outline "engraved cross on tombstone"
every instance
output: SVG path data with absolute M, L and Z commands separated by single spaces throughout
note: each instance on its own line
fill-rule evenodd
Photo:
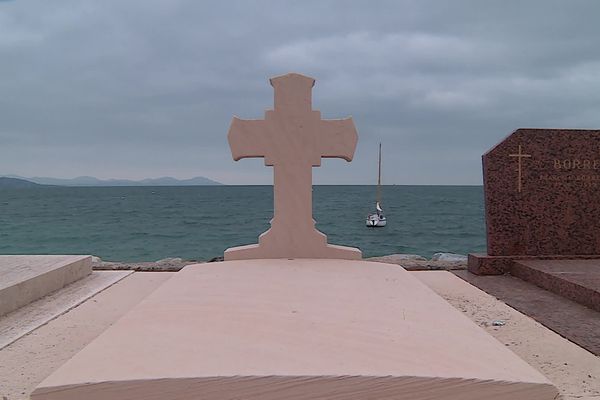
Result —
M 319 111 L 312 110 L 312 88 L 316 80 L 299 74 L 292 73 L 270 79 L 274 91 L 274 109 L 266 111 L 264 120 L 244 120 L 234 117 L 229 130 L 228 139 L 234 161 L 251 157 L 263 157 L 266 166 L 273 166 L 274 176 L 274 214 L 269 230 L 260 235 L 258 244 L 230 248 L 225 251 L 225 260 L 268 258 L 320 258 L 361 259 L 361 253 L 358 249 L 327 244 L 327 237 L 315 228 L 315 222 L 312 216 L 312 168 L 321 166 L 321 158 L 341 158 L 352 161 L 358 138 L 352 118 L 323 120 Z

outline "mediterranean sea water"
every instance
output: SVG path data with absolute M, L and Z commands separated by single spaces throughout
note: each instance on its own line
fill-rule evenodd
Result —
M 193 187 L 46 187 L 19 189 L 0 189 L 0 254 L 94 254 L 105 260 L 122 261 L 153 261 L 169 257 L 180 257 L 193 260 L 207 260 L 220 255 L 229 247 L 257 242 L 258 235 L 268 229 L 273 210 L 272 186 L 197 186 Z M 313 209 L 318 229 L 327 234 L 329 243 L 360 247 L 365 257 L 397 253 L 410 253 L 429 257 L 436 252 L 467 253 L 485 251 L 485 237 L 482 186 L 383 186 L 383 205 L 388 221 L 385 228 L 366 228 L 365 216 L 374 210 L 375 186 L 314 186 Z

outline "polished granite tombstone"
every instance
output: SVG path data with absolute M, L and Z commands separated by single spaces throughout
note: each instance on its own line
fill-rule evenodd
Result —
M 470 254 L 469 259 L 469 270 L 477 274 L 500 274 L 509 272 L 514 259 L 589 259 L 600 258 L 600 130 L 534 129 L 519 129 L 483 155 L 483 165 L 487 243 L 487 254 Z

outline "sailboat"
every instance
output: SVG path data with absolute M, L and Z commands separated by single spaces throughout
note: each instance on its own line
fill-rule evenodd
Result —
M 368 215 L 366 221 L 366 227 L 382 227 L 386 226 L 386 218 L 384 214 L 383 210 L 381 206 L 381 142 L 379 145 L 378 181 L 377 185 L 376 206 L 376 212 Z

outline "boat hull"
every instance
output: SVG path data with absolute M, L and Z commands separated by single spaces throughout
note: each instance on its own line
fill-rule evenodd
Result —
M 369 216 L 366 220 L 366 226 L 369 227 L 382 227 L 386 226 L 386 219 L 381 219 L 376 215 L 371 215 L 373 216 Z

